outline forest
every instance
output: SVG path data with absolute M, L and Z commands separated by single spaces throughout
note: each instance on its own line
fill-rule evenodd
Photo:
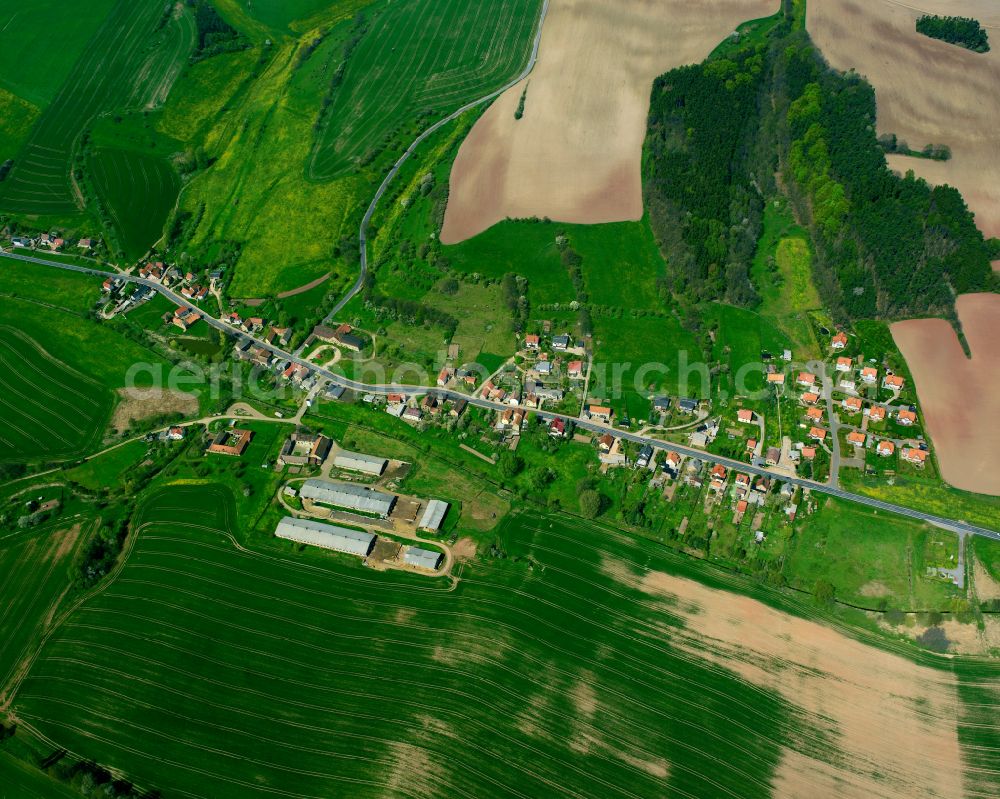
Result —
M 772 29 L 766 41 L 694 66 L 672 70 L 654 82 L 644 156 L 644 192 L 651 225 L 668 265 L 672 296 L 683 304 L 721 298 L 733 304 L 753 306 L 757 298 L 748 273 L 760 235 L 763 203 L 776 189 L 773 176 L 776 170 L 801 222 L 809 226 L 816 249 L 815 278 L 824 301 L 839 322 L 860 318 L 892 319 L 932 314 L 954 317 L 954 295 L 996 287 L 990 261 L 993 243 L 985 241 L 959 191 L 947 186 L 932 187 L 911 173 L 901 178 L 886 167 L 886 142 L 877 138 L 875 93 L 861 76 L 830 70 L 804 30 L 796 30 L 788 20 Z M 921 154 L 933 158 L 946 158 L 946 147 Z
M 670 71 L 654 81 L 644 156 L 644 193 L 651 224 L 659 244 L 672 269 L 673 291 L 694 302 L 724 296 L 729 303 L 751 306 L 757 299 L 748 275 L 761 230 L 764 198 L 751 166 L 756 141 L 761 135 L 761 107 L 769 82 L 768 52 L 765 45 L 744 48 L 733 55 Z
M 923 35 L 957 45 L 978 53 L 987 53 L 990 49 L 987 32 L 976 19 L 954 16 L 923 15 L 916 20 L 916 30 Z
M 791 34 L 782 51 L 782 96 L 777 100 L 784 113 L 778 137 L 785 182 L 800 215 L 809 222 L 816 248 L 817 282 L 829 308 L 840 318 L 896 318 L 928 314 L 953 315 L 953 295 L 993 287 L 990 250 L 958 190 L 947 186 L 933 187 L 909 173 L 902 178 L 889 170 L 875 132 L 876 102 L 873 88 L 859 76 L 829 70 L 805 33 Z

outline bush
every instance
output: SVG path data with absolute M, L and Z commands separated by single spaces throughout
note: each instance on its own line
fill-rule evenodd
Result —
M 594 519 L 604 510 L 604 497 L 594 489 L 589 489 L 582 492 L 579 496 L 580 511 L 583 516 L 588 519 Z
M 928 629 L 917 637 L 917 642 L 922 646 L 932 651 L 942 653 L 947 652 L 950 643 L 942 628 L 934 626 Z

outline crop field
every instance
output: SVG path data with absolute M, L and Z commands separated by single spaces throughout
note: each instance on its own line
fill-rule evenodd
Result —
M 0 406 L 3 410 L 4 423 L 0 433 L 0 461 L 47 459 L 70 456 L 84 451 L 99 441 L 111 412 L 112 396 L 100 383 L 79 373 L 42 350 L 36 342 L 13 327 L 0 326 Z
M 166 219 L 173 207 L 180 187 L 180 181 L 173 167 L 164 159 L 128 150 L 115 148 L 97 148 L 90 157 L 90 167 L 97 190 L 106 204 L 120 234 L 126 255 L 131 260 L 139 258 L 161 237 Z
M 272 541 L 266 550 L 236 549 L 232 540 L 233 498 L 213 486 L 175 486 L 147 496 L 140 512 L 138 537 L 119 576 L 72 614 L 48 641 L 14 701 L 22 723 L 77 754 L 126 771 L 130 779 L 171 796 L 568 796 L 633 797 L 658 795 L 756 797 L 793 794 L 805 784 L 845 785 L 882 796 L 958 796 L 962 790 L 954 679 L 950 671 L 928 667 L 750 599 L 678 576 L 686 566 L 651 544 L 583 524 L 571 526 L 549 517 L 516 516 L 502 528 L 497 541 L 508 557 L 466 564 L 454 590 L 440 580 L 366 570 L 351 559 Z M 894 738 L 871 750 L 870 735 L 892 727 Z M 991 769 L 969 780 L 989 781 Z
M 24 532 L 10 532 L 0 535 L 0 677 L 0 705 L 5 702 L 10 683 L 17 678 L 24 667 L 24 661 L 38 640 L 57 603 L 71 583 L 70 567 L 79 544 L 82 540 L 82 523 L 66 528 L 56 524 Z
M 445 114 L 514 78 L 525 64 L 540 8 L 539 0 L 416 0 L 406 3 L 393 3 L 372 14 L 368 29 L 347 62 L 341 85 L 335 90 L 326 125 L 319 136 L 310 159 L 308 174 L 315 179 L 329 179 L 348 174 L 364 155 L 415 114 L 430 111 L 435 117 Z
M 39 119 L 0 192 L 0 208 L 10 212 L 53 216 L 75 214 L 81 203 L 70 179 L 72 152 L 80 133 L 98 114 L 114 109 L 141 108 L 163 97 L 177 71 L 176 61 L 184 59 L 194 35 L 183 15 L 172 20 L 154 38 L 154 28 L 163 10 L 163 4 L 154 0 L 119 0 L 90 39 L 88 45 L 60 89 Z M 188 34 L 180 33 L 181 25 Z

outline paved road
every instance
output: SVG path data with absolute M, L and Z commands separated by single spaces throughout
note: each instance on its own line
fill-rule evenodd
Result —
M 530 56 L 525 67 L 519 75 L 500 88 L 466 104 L 428 128 L 417 137 L 400 157 L 383 180 L 368 207 L 361 223 L 359 231 L 359 243 L 360 265 L 358 278 L 349 290 L 324 318 L 324 323 L 329 323 L 361 289 L 368 271 L 367 255 L 367 232 L 372 217 L 384 193 L 403 165 L 415 151 L 420 144 L 442 127 L 471 109 L 490 101 L 518 83 L 530 74 L 537 60 L 543 24 L 547 14 L 549 0 L 544 0 Z
M 647 444 L 657 449 L 675 451 L 683 455 L 753 475 L 771 477 L 824 494 L 890 513 L 930 523 L 964 536 L 970 534 L 1000 541 L 1000 532 L 976 526 L 961 520 L 949 519 L 844 490 L 839 487 L 787 475 L 774 469 L 759 467 L 678 444 L 670 443 L 614 428 L 603 424 L 549 411 L 540 410 L 535 412 L 541 418 L 547 421 L 559 418 L 586 430 L 598 433 L 610 432 L 614 435 L 639 444 Z M 29 256 L 0 251 L 0 258 L 14 259 L 100 277 L 112 277 L 150 287 L 179 305 L 192 308 L 207 324 L 230 335 L 238 335 L 251 340 L 256 345 L 289 362 L 304 366 L 331 383 L 362 393 L 385 394 L 395 392 L 417 395 L 433 392 L 445 399 L 463 399 L 475 406 L 491 410 L 508 410 L 510 406 L 444 389 L 436 389 L 425 386 L 393 384 L 366 384 L 341 376 L 248 334 L 239 333 L 226 323 L 191 304 L 179 295 L 153 280 Z

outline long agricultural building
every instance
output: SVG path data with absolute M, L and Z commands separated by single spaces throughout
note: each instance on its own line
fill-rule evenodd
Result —
M 371 552 L 376 540 L 376 535 L 306 519 L 299 519 L 292 517 L 285 517 L 279 523 L 274 533 L 277 537 L 323 548 L 365 557 Z
M 337 483 L 319 479 L 310 479 L 305 482 L 299 494 L 303 498 L 325 505 L 372 514 L 385 518 L 389 515 L 396 502 L 396 496 L 358 485 Z
M 450 504 L 440 500 L 433 499 L 429 501 L 419 524 L 420 528 L 430 531 L 436 531 L 440 528 Z
M 336 468 L 360 472 L 377 476 L 382 475 L 388 464 L 387 459 L 360 453 L 341 451 L 334 457 L 334 464 Z
M 410 565 L 431 570 L 437 570 L 443 556 L 440 552 L 409 546 L 404 556 L 404 562 Z

